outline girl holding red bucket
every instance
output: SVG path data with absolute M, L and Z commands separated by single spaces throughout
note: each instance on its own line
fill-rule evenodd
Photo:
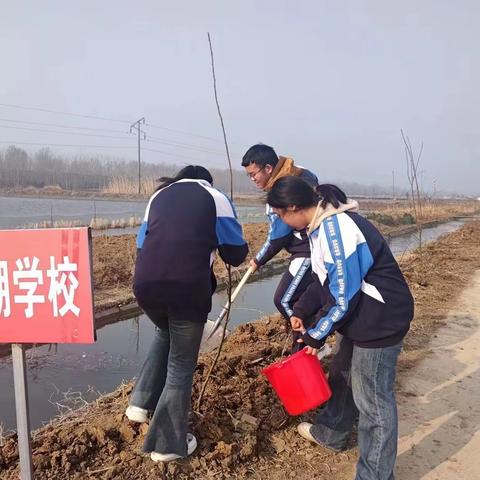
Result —
M 398 422 L 394 386 L 398 355 L 413 316 L 413 299 L 403 275 L 384 238 L 370 222 L 357 213 L 358 203 L 348 200 L 344 192 L 334 185 L 321 185 L 314 189 L 299 177 L 285 177 L 278 180 L 268 194 L 268 202 L 285 223 L 296 229 L 308 228 L 311 250 L 312 268 L 316 278 L 293 307 L 292 327 L 299 331 L 305 330 L 299 342 L 305 342 L 307 353 L 316 354 L 330 334 L 338 331 L 342 336 L 338 350 L 330 365 L 329 380 L 333 393 L 325 408 L 316 416 L 313 424 L 303 422 L 298 427 L 299 433 L 308 440 L 337 451 L 344 450 L 351 431 L 358 418 L 359 458 L 355 480 L 392 480 L 397 451 Z M 313 315 L 315 320 L 307 326 L 303 323 Z

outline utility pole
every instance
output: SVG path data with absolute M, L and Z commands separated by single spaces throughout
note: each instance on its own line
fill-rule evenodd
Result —
M 142 117 L 130 126 L 130 134 L 135 130 L 137 131 L 138 145 L 138 194 L 142 193 L 141 192 L 141 135 L 143 135 L 143 139 L 146 140 L 146 133 L 141 130 L 140 125 L 145 123 L 145 117 Z

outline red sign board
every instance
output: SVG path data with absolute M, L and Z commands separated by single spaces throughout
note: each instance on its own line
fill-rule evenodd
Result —
M 0 343 L 94 343 L 94 322 L 90 230 L 86 228 L 62 229 L 8 230 L 0 231 Z

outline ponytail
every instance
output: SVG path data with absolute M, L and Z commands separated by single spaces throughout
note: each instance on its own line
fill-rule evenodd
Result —
M 327 204 L 331 204 L 334 208 L 338 208 L 342 204 L 347 204 L 347 197 L 345 193 L 338 187 L 334 185 L 330 184 L 323 184 L 316 187 L 315 190 L 316 194 L 320 197 L 320 203 L 322 208 L 326 208 Z

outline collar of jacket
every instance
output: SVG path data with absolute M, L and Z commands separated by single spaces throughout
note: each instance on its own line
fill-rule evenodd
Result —
M 318 204 L 312 221 L 308 227 L 307 235 L 311 235 L 320 225 L 324 219 L 334 215 L 342 212 L 349 211 L 357 212 L 359 207 L 358 202 L 354 200 L 348 199 L 346 204 L 340 204 L 338 208 L 335 208 L 332 204 L 327 204 L 325 209 L 322 207 L 320 201 Z
M 277 164 L 272 172 L 272 174 L 265 186 L 263 190 L 270 191 L 274 184 L 277 179 L 287 176 L 299 176 L 303 170 L 301 168 L 294 166 L 294 161 L 290 158 L 280 156 Z

